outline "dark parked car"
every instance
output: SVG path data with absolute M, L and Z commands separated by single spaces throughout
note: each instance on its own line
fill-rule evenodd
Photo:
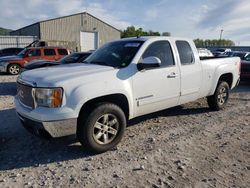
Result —
M 34 60 L 24 65 L 24 68 L 21 70 L 24 71 L 39 68 L 45 67 L 58 65 L 63 64 L 74 63 L 78 63 L 83 61 L 92 53 L 90 52 L 77 52 L 66 56 L 56 61 L 42 60 Z
M 246 80 L 250 81 L 250 53 L 249 53 L 243 58 L 245 59 L 241 61 L 241 74 L 240 76 L 241 80 L 245 80 L 246 82 Z
M 246 60 L 246 57 L 249 57 L 250 52 L 239 51 L 235 51 L 229 56 L 232 57 L 240 57 L 241 59 L 242 60 Z
M 216 49 L 215 51 L 212 51 L 212 52 L 215 57 L 221 57 L 219 56 L 223 57 L 226 57 L 227 56 L 227 52 L 231 52 L 231 49 L 225 48 L 219 48 L 220 49 Z
M 5 48 L 0 50 L 0 57 L 7 56 L 17 55 L 17 54 L 21 52 L 24 48 L 18 48 L 12 47 L 14 48 Z

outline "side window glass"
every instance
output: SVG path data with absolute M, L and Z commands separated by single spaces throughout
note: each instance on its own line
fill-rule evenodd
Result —
M 65 49 L 58 49 L 59 56 L 60 55 L 68 55 L 68 51 Z
M 175 65 L 175 64 L 171 47 L 169 42 L 167 41 L 159 41 L 152 43 L 146 50 L 142 56 L 142 59 L 144 59 L 148 57 L 153 56 L 159 58 L 161 61 L 161 67 L 167 66 L 171 66 Z
M 40 49 L 34 49 L 36 50 L 31 50 L 28 52 L 28 56 L 41 56 L 41 52 Z
M 194 62 L 194 55 L 192 50 L 188 42 L 186 41 L 176 41 L 176 45 L 179 53 L 180 59 L 182 65 L 193 64 Z
M 44 49 L 44 55 L 47 56 L 51 56 L 56 55 L 56 53 L 54 49 Z

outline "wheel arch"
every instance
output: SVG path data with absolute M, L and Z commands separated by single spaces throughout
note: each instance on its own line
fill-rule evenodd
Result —
M 216 89 L 218 86 L 220 82 L 224 81 L 228 83 L 230 89 L 232 88 L 233 82 L 233 74 L 231 73 L 227 73 L 229 72 L 221 74 L 219 77 L 218 76 L 215 83 L 217 84 L 214 84 L 210 94 L 209 96 L 214 94 L 216 90 Z
M 80 114 L 85 113 L 91 112 L 89 111 L 98 104 L 103 103 L 111 103 L 115 104 L 120 107 L 123 111 L 126 117 L 126 119 L 129 119 L 129 103 L 127 98 L 124 94 L 119 93 L 115 94 L 112 94 L 99 97 L 98 97 L 91 99 L 83 104 L 79 112 L 78 118 L 79 120 Z
M 6 72 L 10 73 L 9 72 L 9 67 L 13 65 L 18 65 L 20 68 L 21 70 L 22 67 L 19 63 L 15 62 L 8 62 L 7 69 L 6 67 Z
M 220 76 L 218 81 L 217 84 L 218 86 L 219 82 L 220 82 L 224 81 L 228 83 L 230 89 L 232 87 L 233 81 L 233 74 L 231 73 L 226 73 L 224 74 L 223 74 Z

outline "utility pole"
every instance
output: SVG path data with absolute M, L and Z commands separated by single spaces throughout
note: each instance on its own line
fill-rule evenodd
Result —
M 222 35 L 224 30 L 222 28 L 220 31 L 220 37 L 219 44 L 221 47 L 221 43 Z

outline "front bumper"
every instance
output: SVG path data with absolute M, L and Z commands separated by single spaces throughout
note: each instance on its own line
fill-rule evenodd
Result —
M 25 128 L 30 132 L 35 135 L 45 137 L 52 137 L 54 138 L 76 134 L 77 120 L 78 119 L 71 119 L 56 121 L 43 122 L 30 119 L 18 113 L 17 114 L 18 116 L 24 128 Z
M 77 120 L 77 116 L 73 114 L 72 115 L 72 110 L 66 109 L 53 109 L 43 108 L 33 109 L 33 110 L 22 105 L 19 101 L 17 97 L 15 97 L 15 101 L 16 111 L 18 116 L 24 127 L 32 133 L 36 135 L 40 135 L 45 134 L 46 136 L 55 137 L 59 137 L 71 135 L 76 134 Z

